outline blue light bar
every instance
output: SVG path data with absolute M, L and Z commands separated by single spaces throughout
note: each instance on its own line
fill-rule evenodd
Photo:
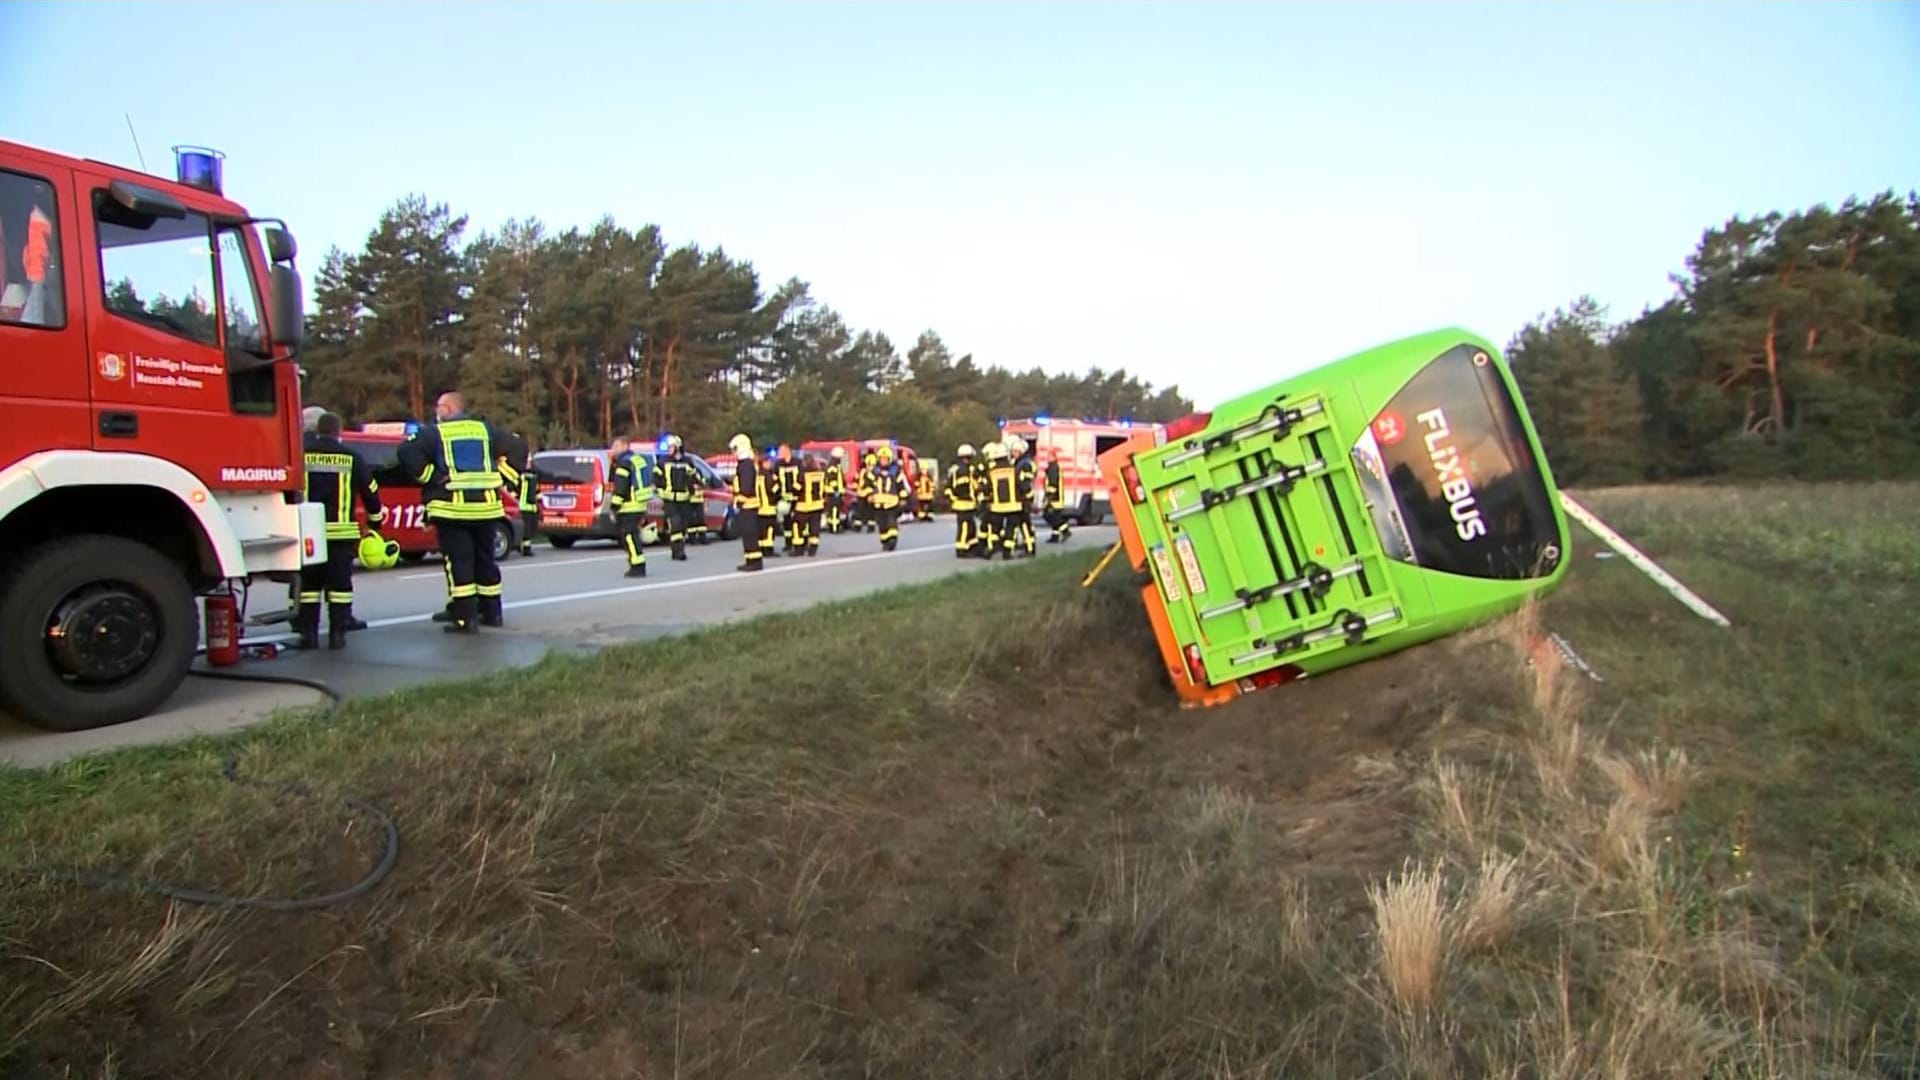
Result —
M 223 193 L 223 152 L 209 148 L 181 145 L 172 148 L 176 156 L 176 179 L 180 183 L 219 195 Z
M 1050 425 L 1051 419 L 1049 415 L 1045 413 L 1041 413 L 1034 418 L 1033 423 L 1037 426 L 1043 427 Z

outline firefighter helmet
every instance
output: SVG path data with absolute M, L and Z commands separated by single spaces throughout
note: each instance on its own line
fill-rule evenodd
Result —
M 883 463 L 891 462 L 893 458 L 893 448 L 889 445 L 884 444 L 877 448 L 877 452 L 878 460 Z
M 400 551 L 398 542 L 382 537 L 377 533 L 369 532 L 362 537 L 358 546 L 358 558 L 363 567 L 369 570 L 377 570 L 390 568 L 398 563 Z
M 664 447 L 670 453 L 680 449 L 683 444 L 681 437 L 676 434 L 668 433 L 663 440 Z
M 839 446 L 834 446 L 831 451 L 831 456 L 834 461 L 839 462 L 844 461 L 845 453 L 844 448 Z
M 997 461 L 1004 460 L 1007 456 L 1007 450 L 1004 444 L 997 442 L 988 442 L 984 448 L 984 455 L 990 461 Z
M 1006 450 L 1010 456 L 1017 457 L 1023 454 L 1027 448 L 1027 444 L 1023 437 L 1016 434 L 1009 434 L 1005 440 Z
M 974 456 L 975 452 L 973 447 L 969 444 L 962 443 L 957 449 L 957 457 L 966 458 Z
M 748 436 L 742 432 L 732 437 L 728 444 L 729 450 L 738 457 L 753 457 L 752 443 Z

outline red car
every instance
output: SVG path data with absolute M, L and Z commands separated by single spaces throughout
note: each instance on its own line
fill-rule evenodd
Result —
M 405 440 L 404 435 L 382 431 L 373 431 L 343 431 L 340 440 L 364 460 L 372 473 L 387 518 L 377 531 L 398 543 L 402 560 L 417 562 L 438 551 L 435 532 L 426 519 L 421 497 L 422 488 L 417 479 L 403 475 L 397 466 L 397 449 Z M 503 560 L 516 550 L 525 528 L 514 493 L 505 495 L 506 518 L 494 536 L 493 549 L 496 560 Z M 364 532 L 367 527 L 364 510 L 356 504 L 356 517 Z

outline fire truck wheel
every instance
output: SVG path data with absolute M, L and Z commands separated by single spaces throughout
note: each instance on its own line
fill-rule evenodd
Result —
M 179 568 L 151 547 L 118 537 L 91 535 L 54 540 L 28 552 L 0 582 L 0 641 L 10 644 L 0 651 L 0 697 L 23 720 L 53 730 L 82 730 L 139 718 L 159 707 L 184 680 L 199 640 L 198 614 L 189 582 Z
M 424 561 L 427 556 L 427 552 L 417 551 L 403 551 L 400 555 L 401 560 L 410 564 L 418 564 Z
M 576 542 L 576 538 L 571 536 L 556 536 L 550 535 L 548 538 L 550 544 L 554 547 L 558 549 L 564 550 L 572 548 Z

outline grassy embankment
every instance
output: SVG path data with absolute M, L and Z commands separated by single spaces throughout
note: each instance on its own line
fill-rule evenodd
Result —
M 1920 732 L 1914 725 L 1920 654 L 1920 490 L 1886 487 L 1596 492 L 1589 503 L 1734 619 L 1731 633 L 1699 621 L 1582 534 L 1570 583 L 1527 617 L 1202 714 L 1172 710 L 1137 606 L 1117 572 L 1091 592 L 1074 587 L 1091 553 L 494 677 L 350 706 L 328 721 L 292 717 L 223 741 L 126 752 L 37 773 L 0 773 L 0 864 L 70 863 L 274 894 L 339 886 L 365 870 L 379 837 L 336 805 L 224 784 L 218 764 L 233 751 L 248 774 L 366 796 L 393 811 L 404 833 L 400 869 L 371 896 L 317 915 L 225 913 L 116 892 L 16 882 L 0 896 L 0 1076 L 531 1076 L 1770 1076 L 1910 1074 L 1920 1056 Z M 1529 646 L 1534 628 L 1562 633 L 1605 679 L 1596 683 Z

